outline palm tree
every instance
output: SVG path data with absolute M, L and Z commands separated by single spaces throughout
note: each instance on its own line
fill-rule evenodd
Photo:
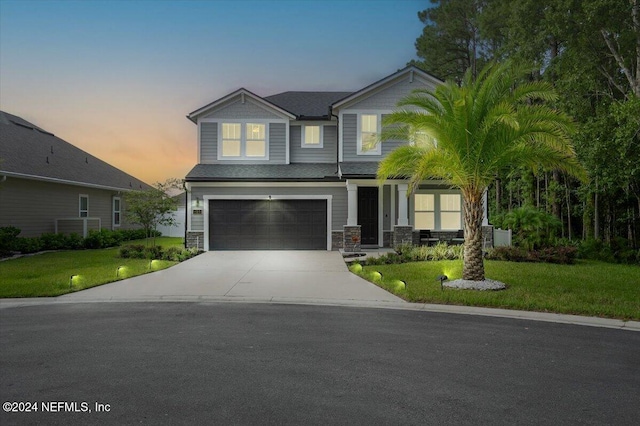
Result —
M 551 108 L 547 103 L 558 98 L 550 84 L 538 81 L 525 81 L 527 70 L 508 61 L 500 64 L 493 63 L 484 67 L 475 80 L 469 70 L 459 85 L 450 80 L 432 90 L 418 89 L 398 103 L 400 109 L 385 117 L 381 140 L 406 140 L 410 143 L 394 150 L 379 164 L 378 177 L 382 182 L 389 178 L 409 178 L 410 190 L 415 190 L 420 182 L 426 179 L 439 179 L 462 192 L 465 230 L 463 279 L 480 281 L 485 279 L 482 249 L 483 193 L 500 171 L 524 165 L 534 170 L 544 168 L 561 170 L 582 179 L 586 174 L 578 162 L 570 138 L 574 126 L 568 116 Z

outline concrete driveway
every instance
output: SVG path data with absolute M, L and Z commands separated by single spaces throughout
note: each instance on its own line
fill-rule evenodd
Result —
M 323 251 L 217 251 L 204 253 L 171 268 L 62 296 L 57 299 L 69 301 L 103 301 L 204 300 L 249 301 L 362 305 L 394 305 L 407 304 L 403 300 L 350 273 L 340 253 Z

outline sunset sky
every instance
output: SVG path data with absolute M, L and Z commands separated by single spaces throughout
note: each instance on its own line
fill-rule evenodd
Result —
M 196 163 L 196 126 L 185 118 L 188 113 L 241 87 L 263 96 L 290 90 L 357 90 L 405 66 L 415 55 L 414 42 L 423 29 L 416 13 L 428 7 L 429 0 L 361 1 L 300 0 L 296 1 L 58 1 L 0 0 L 0 109 L 23 118 L 148 183 L 183 177 Z

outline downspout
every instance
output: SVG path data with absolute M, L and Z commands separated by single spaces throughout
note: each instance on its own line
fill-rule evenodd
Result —
M 190 210 L 190 206 L 188 206 L 188 191 L 186 187 L 186 182 L 183 181 L 183 187 L 185 190 L 185 212 L 184 233 L 184 242 L 185 250 L 187 247 L 187 240 L 188 218 L 188 214 Z
M 336 119 L 336 170 L 335 174 L 337 174 L 340 180 L 341 178 L 342 180 L 342 175 L 339 163 L 339 149 L 340 151 L 339 139 L 340 135 L 339 134 L 339 116 L 332 113 L 332 107 L 329 107 L 330 117 L 335 117 Z

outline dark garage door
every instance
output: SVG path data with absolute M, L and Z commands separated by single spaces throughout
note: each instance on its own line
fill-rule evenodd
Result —
M 326 200 L 211 200 L 209 206 L 209 250 L 311 250 L 315 249 L 327 250 L 327 209 Z

